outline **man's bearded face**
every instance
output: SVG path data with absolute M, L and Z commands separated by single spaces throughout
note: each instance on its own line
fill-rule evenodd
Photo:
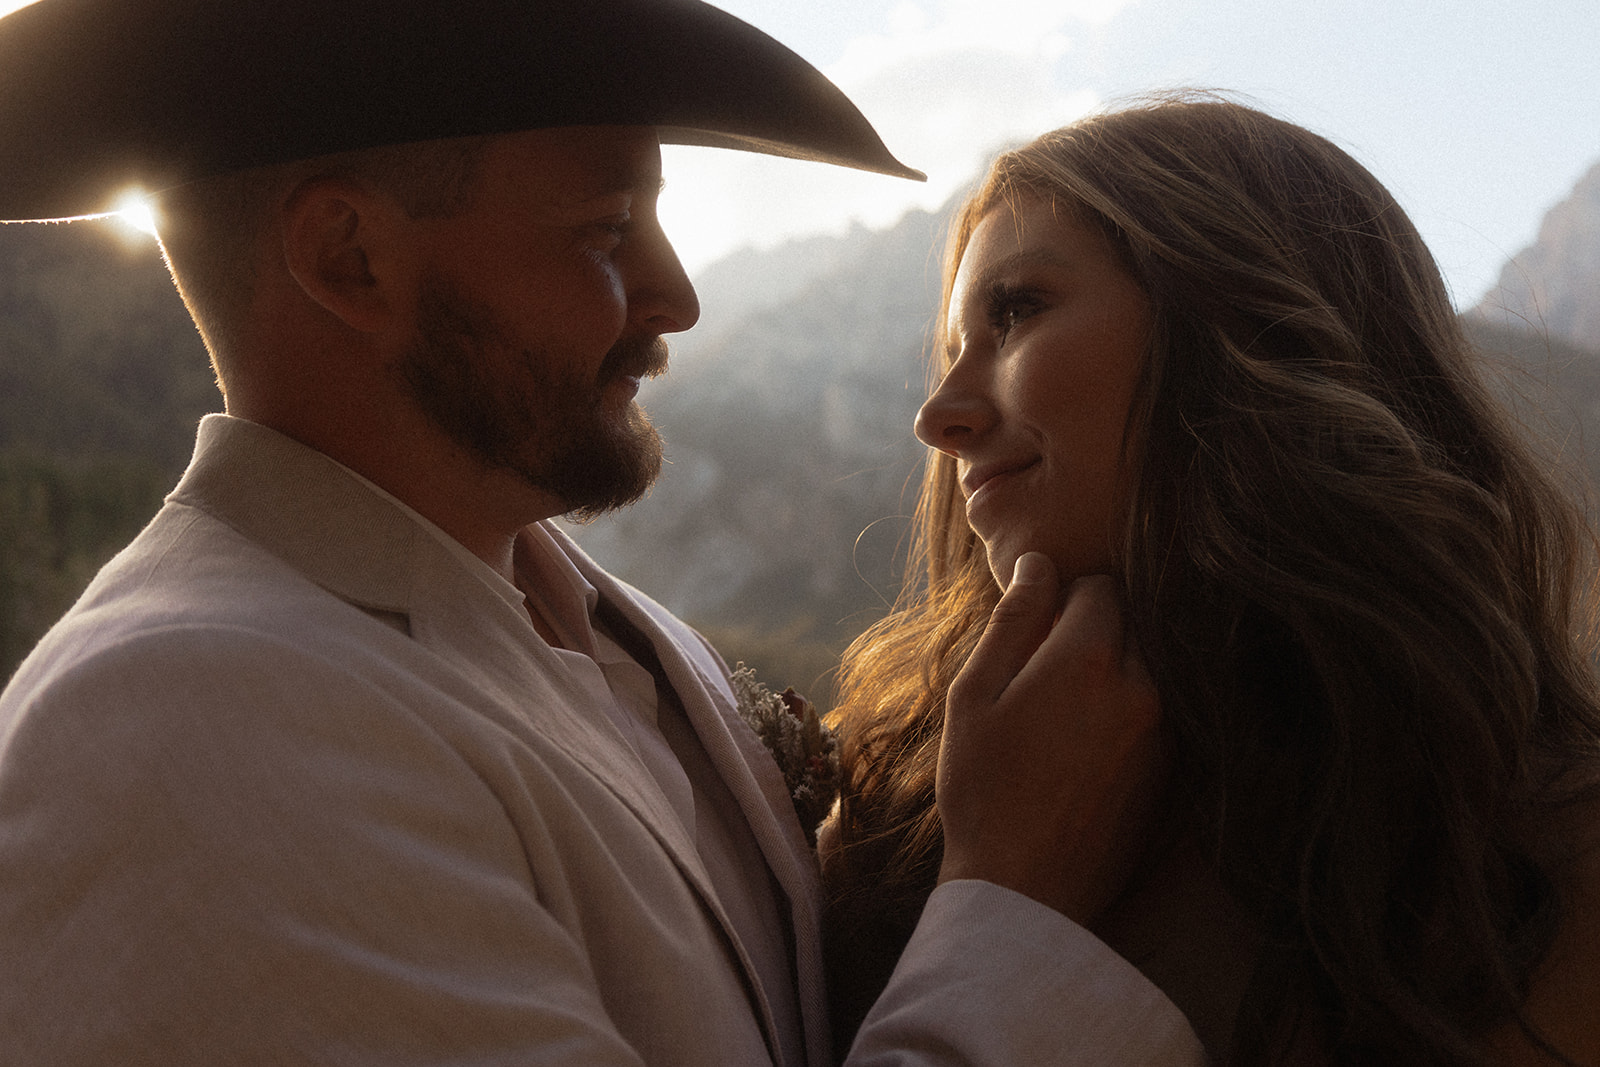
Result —
M 421 409 L 436 426 L 487 467 L 512 471 L 530 486 L 558 499 L 575 518 L 588 519 L 637 501 L 654 482 L 663 460 L 660 437 L 622 379 L 650 377 L 666 369 L 667 347 L 659 337 L 618 340 L 591 377 L 583 373 L 584 361 L 518 340 L 487 306 L 475 306 L 437 274 L 424 281 L 418 312 L 417 338 L 397 368 Z

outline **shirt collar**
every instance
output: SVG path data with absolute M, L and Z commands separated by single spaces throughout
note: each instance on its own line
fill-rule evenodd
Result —
M 567 647 L 596 659 L 597 654 L 593 618 L 599 599 L 598 590 L 586 579 L 548 528 L 548 520 L 526 527 L 517 538 L 514 558 L 517 586 L 526 596 L 531 610 L 540 611 L 556 630 Z
M 461 565 L 519 612 L 538 611 L 555 627 L 565 646 L 598 659 L 592 619 L 600 593 L 582 574 L 556 538 L 547 530 L 547 520 L 527 526 L 517 537 L 514 551 L 515 583 L 507 581 L 498 571 L 417 511 L 358 472 L 339 464 L 353 477 L 378 496 L 388 501 L 442 545 Z
M 392 504 L 431 536 L 467 570 L 498 595 L 520 611 L 525 610 L 524 593 L 504 578 L 490 565 L 417 511 L 358 472 L 342 464 L 337 464 L 376 495 Z

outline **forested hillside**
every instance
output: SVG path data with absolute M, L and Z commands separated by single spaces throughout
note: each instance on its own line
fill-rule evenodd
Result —
M 120 223 L 100 221 L 60 226 L 0 225 L 0 677 L 5 677 L 53 620 L 66 610 L 98 567 L 137 532 L 181 473 L 191 450 L 194 425 L 203 413 L 221 408 L 203 348 L 149 237 L 125 237 Z

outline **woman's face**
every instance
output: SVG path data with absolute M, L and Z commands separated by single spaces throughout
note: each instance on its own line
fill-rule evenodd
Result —
M 994 577 L 1004 587 L 1020 554 L 1037 550 L 1052 557 L 1064 581 L 1094 573 L 1115 573 L 1136 455 L 1123 456 L 1125 427 L 1145 358 L 1151 315 L 1147 297 L 1121 265 L 1108 239 L 1043 198 L 1029 195 L 1013 206 L 999 204 L 980 220 L 960 262 L 946 324 L 947 374 L 916 418 L 916 434 L 925 443 L 954 457 L 970 524 L 984 542 Z

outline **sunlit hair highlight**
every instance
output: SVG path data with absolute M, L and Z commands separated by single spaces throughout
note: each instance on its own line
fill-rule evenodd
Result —
M 1130 431 L 1142 440 L 1121 568 L 1131 625 L 1158 686 L 1177 758 L 1175 804 L 1229 891 L 1276 946 L 1259 958 L 1225 1063 L 1277 1063 L 1306 1025 L 1327 1036 L 1332 1063 L 1486 1063 L 1479 1037 L 1487 1025 L 1514 1018 L 1560 921 L 1561 812 L 1592 788 L 1600 725 L 1593 673 L 1593 538 L 1561 482 L 1487 390 L 1432 258 L 1402 209 L 1364 168 L 1324 138 L 1235 102 L 1191 95 L 1157 98 L 1083 120 L 1000 157 L 953 221 L 945 266 L 944 304 L 973 229 L 996 205 L 1022 195 L 1045 197 L 1105 231 L 1152 304 L 1152 340 Z M 873 989 L 871 931 L 910 927 L 940 865 L 933 787 L 944 696 L 999 596 L 979 542 L 968 527 L 951 457 L 930 453 L 917 514 L 912 568 L 897 609 L 846 653 L 835 714 L 847 732 L 839 846 L 826 855 L 834 980 Z M 935 348 L 934 379 L 949 357 Z

